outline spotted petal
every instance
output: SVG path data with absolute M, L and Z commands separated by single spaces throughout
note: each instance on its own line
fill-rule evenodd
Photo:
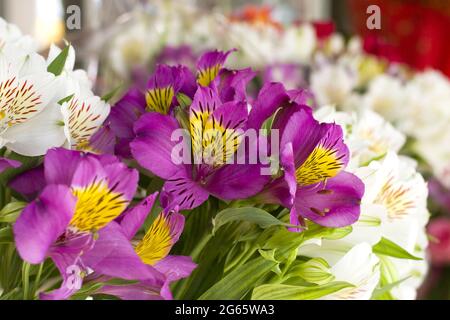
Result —
M 361 180 L 352 174 L 345 172 L 341 172 L 340 174 L 324 183 L 314 186 L 306 187 L 302 187 L 297 190 L 295 205 L 296 212 L 301 216 L 305 217 L 321 225 L 328 227 L 341 227 L 350 225 L 357 221 L 359 217 L 361 200 L 364 193 L 364 185 Z

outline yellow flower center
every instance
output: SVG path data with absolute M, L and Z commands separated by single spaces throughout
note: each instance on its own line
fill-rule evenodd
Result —
M 75 212 L 70 223 L 73 226 L 79 231 L 86 232 L 95 231 L 105 227 L 110 222 L 119 216 L 123 212 L 126 207 L 127 203 L 122 194 L 113 191 L 109 189 L 105 181 L 94 182 L 83 188 L 74 188 L 73 193 L 77 200 Z
M 146 101 L 148 110 L 157 112 L 161 114 L 168 114 L 172 101 L 174 97 L 174 90 L 172 86 L 169 86 L 165 88 L 156 88 L 148 90 L 146 94 Z
M 221 67 L 222 66 L 218 64 L 210 68 L 207 68 L 198 72 L 198 75 L 197 80 L 198 84 L 204 87 L 207 87 L 217 76 Z
M 159 214 L 155 221 L 154 221 L 144 237 L 140 243 L 136 246 L 135 250 L 138 255 L 145 264 L 152 265 L 159 261 L 168 255 L 172 246 L 172 238 L 171 233 L 170 226 L 167 219 L 163 214 Z
M 343 167 L 343 163 L 337 155 L 337 150 L 324 148 L 323 146 L 317 146 L 313 151 L 306 160 L 296 171 L 296 179 L 299 184 L 304 186 L 309 185 L 315 184 L 330 178 L 336 176 Z

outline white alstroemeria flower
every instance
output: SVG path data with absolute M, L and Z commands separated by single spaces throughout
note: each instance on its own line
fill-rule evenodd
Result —
M 137 16 L 134 20 L 123 26 L 123 28 L 112 41 L 108 50 L 108 60 L 114 72 L 126 80 L 129 76 L 135 67 L 145 67 L 161 48 L 162 42 L 162 33 L 164 30 L 157 31 L 158 26 L 156 22 L 146 21 L 145 17 Z
M 58 94 L 58 101 L 68 97 L 76 92 L 88 91 L 92 89 L 93 84 L 88 77 L 86 71 L 80 69 L 74 70 L 76 58 L 74 47 L 70 46 L 69 49 L 68 54 L 62 73 L 58 77 L 61 83 L 61 88 Z M 47 59 L 47 66 L 60 54 L 62 50 L 58 47 L 54 45 L 51 45 Z
M 13 53 L 17 54 L 26 55 L 31 53 L 36 52 L 37 46 L 36 42 L 29 36 L 23 35 L 18 27 L 5 21 L 5 20 L 0 17 L 0 50 L 9 53 L 15 52 Z
M 431 142 L 433 137 L 447 131 L 450 121 L 450 110 L 449 106 L 450 96 L 450 81 L 443 75 L 436 71 L 427 71 L 422 73 L 418 73 L 413 79 L 406 84 L 404 93 L 405 97 L 401 109 L 403 114 L 399 123 L 399 128 L 404 132 L 418 139 L 429 139 Z
M 236 53 L 230 56 L 229 65 L 235 68 L 241 68 L 250 66 L 256 68 L 262 68 L 267 65 L 278 61 L 273 54 L 276 50 L 277 44 L 280 40 L 278 39 L 283 36 L 280 31 L 270 26 L 266 26 L 263 28 L 244 22 L 232 22 L 227 27 L 226 40 L 228 48 L 234 48 L 238 49 Z
M 287 63 L 296 63 L 305 64 L 311 62 L 312 55 L 317 46 L 317 39 L 315 31 L 312 25 L 308 24 L 303 24 L 299 26 L 288 26 L 279 37 L 279 44 L 275 44 L 274 50 L 272 52 L 277 58 L 276 62 Z M 278 50 L 275 48 L 282 48 L 282 50 Z
M 397 278 L 392 279 L 399 281 L 403 280 L 400 284 L 391 290 L 391 294 L 395 299 L 404 300 L 415 300 L 417 295 L 417 290 L 423 283 L 427 274 L 429 265 L 426 254 L 426 248 L 428 245 L 427 235 L 420 229 L 417 235 L 417 243 L 413 252 L 411 253 L 424 260 L 409 260 L 390 258 L 385 258 L 391 260 L 395 270 Z
M 389 121 L 394 122 L 402 118 L 404 107 L 402 107 L 404 98 L 404 89 L 402 84 L 399 79 L 393 77 L 385 74 L 378 76 L 369 83 L 368 90 L 361 99 L 362 107 L 372 110 L 380 114 Z
M 64 124 L 64 132 L 67 138 L 67 148 L 79 150 L 89 150 L 89 143 L 90 139 L 98 130 L 102 125 L 109 114 L 110 110 L 110 105 L 104 101 L 99 97 L 94 95 L 90 90 L 82 90 L 75 93 L 69 101 L 63 103 L 61 107 Z
M 423 281 L 427 270 L 427 264 L 425 257 L 427 242 L 425 227 L 428 221 L 429 215 L 426 206 L 426 202 L 428 191 L 427 186 L 421 175 L 415 171 L 415 165 L 411 159 L 399 157 L 393 153 L 389 153 L 383 161 L 374 161 L 367 167 L 360 168 L 355 172 L 365 183 L 366 191 L 362 201 L 362 208 L 360 220 L 353 227 L 353 233 L 338 241 L 357 243 L 369 235 L 376 234 L 393 242 L 411 254 L 424 260 L 420 261 L 387 257 L 383 256 L 380 261 L 385 266 L 382 270 L 389 283 L 402 282 L 391 290 L 392 297 L 398 299 L 414 299 L 418 288 Z M 379 223 L 372 225 L 368 224 L 363 225 L 359 222 L 367 220 Z M 368 204 L 379 208 L 371 212 L 366 210 Z M 384 210 L 385 214 L 379 214 Z
M 332 34 L 328 39 L 327 38 L 324 47 L 324 52 L 329 56 L 335 56 L 342 53 L 344 51 L 345 47 L 345 42 L 344 37 L 340 34 L 334 33 L 336 34 Z
M 378 114 L 369 110 L 363 110 L 359 112 L 338 112 L 332 107 L 322 107 L 315 112 L 315 117 L 319 120 L 325 122 L 336 122 L 344 129 L 345 141 L 349 148 L 352 156 L 348 166 L 350 168 L 358 168 L 362 165 L 366 165 L 372 160 L 381 158 L 389 152 L 398 152 L 402 147 L 406 141 L 406 137 Z
M 317 99 L 318 105 L 335 105 L 340 106 L 344 104 L 350 96 L 357 83 L 357 78 L 352 69 L 340 64 L 325 64 L 312 71 L 311 80 L 311 89 Z
M 322 297 L 321 300 L 367 300 L 371 298 L 372 294 L 380 279 L 379 260 L 376 255 L 372 253 L 372 247 L 367 243 L 360 243 L 347 250 L 342 250 L 341 246 L 333 241 L 329 241 L 320 245 L 314 244 L 305 245 L 300 248 L 298 254 L 314 258 L 320 257 L 326 260 L 331 266 L 330 272 L 334 277 L 334 281 L 340 281 L 347 282 L 355 286 L 353 287 L 344 289 L 332 294 Z
M 3 145 L 20 154 L 28 156 L 34 156 L 43 155 L 49 148 L 61 146 L 65 141 L 63 130 L 60 124 L 62 116 L 59 108 L 54 106 L 59 88 L 59 83 L 53 74 L 47 72 L 47 66 L 45 61 L 40 55 L 33 53 L 23 56 L 19 53 L 0 51 L 0 140 Z
M 450 190 L 450 148 L 448 148 L 448 141 L 450 141 L 450 131 L 447 130 L 429 139 L 419 139 L 414 143 L 413 147 L 416 152 L 424 159 L 431 168 L 434 175 L 440 182 L 443 185 Z
M 417 172 L 415 163 L 412 159 L 398 156 L 394 153 L 390 153 L 381 161 L 375 161 L 370 164 L 368 168 L 373 170 L 372 174 L 365 176 L 356 170 L 355 172 L 366 184 L 366 191 L 362 202 L 373 203 L 384 206 L 387 211 L 387 218 L 383 232 L 386 237 L 404 248 L 404 249 L 412 251 L 417 243 L 417 236 L 411 238 L 411 232 L 405 229 L 409 225 L 414 225 L 414 228 L 424 228 L 429 219 L 429 215 L 426 207 L 427 203 L 428 190 L 427 185 L 422 176 Z

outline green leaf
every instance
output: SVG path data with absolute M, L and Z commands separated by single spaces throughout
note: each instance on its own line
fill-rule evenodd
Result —
M 339 228 L 330 228 L 321 226 L 313 223 L 309 223 L 306 230 L 303 232 L 305 240 L 316 238 L 323 238 L 329 240 L 337 240 L 343 238 L 352 232 L 352 226 L 343 227 Z
M 274 121 L 279 111 L 283 109 L 280 107 L 268 118 L 264 121 L 261 127 L 262 130 L 266 130 L 263 132 L 268 135 L 271 131 L 273 124 Z
M 74 94 L 73 94 L 71 95 L 70 95 L 64 98 L 59 101 L 58 102 L 59 105 L 63 105 L 65 103 L 70 101 L 74 96 Z
M 49 65 L 47 69 L 48 72 L 52 73 L 56 76 L 60 75 L 64 69 L 64 68 L 69 52 L 70 44 L 63 49 L 60 53 Z
M 387 284 L 380 288 L 376 288 L 373 293 L 371 299 L 372 300 L 380 299 L 381 298 L 385 295 L 390 293 L 391 290 L 405 281 L 411 277 L 412 276 L 408 276 L 398 281 L 396 281 L 392 283 Z
M 330 273 L 330 267 L 326 260 L 319 258 L 313 258 L 305 262 L 298 262 L 290 268 L 286 276 L 289 277 L 300 277 L 308 282 L 320 285 L 323 285 L 330 282 L 336 278 Z
M 217 214 L 213 221 L 213 234 L 221 227 L 226 224 L 231 222 L 238 221 L 245 221 L 254 223 L 258 225 L 264 229 L 269 227 L 278 225 L 285 226 L 290 226 L 290 225 L 281 221 L 262 209 L 251 207 L 246 207 L 242 208 L 232 208 L 226 209 Z
M 257 283 L 263 276 L 272 270 L 277 264 L 277 263 L 265 259 L 261 257 L 258 257 L 235 269 L 206 291 L 198 300 L 235 300 L 242 299 Z
M 42 157 L 30 157 L 21 155 L 14 152 L 10 152 L 7 157 L 8 159 L 20 161 L 23 164 L 18 168 L 13 168 L 6 170 L 0 174 L 0 184 L 7 185 L 13 178 L 22 173 L 38 166 L 42 162 Z
M 12 228 L 8 226 L 9 227 L 7 227 L 0 229 L 0 244 L 5 244 L 12 243 L 14 242 L 14 238 L 12 230 Z
M 106 94 L 101 97 L 101 100 L 108 102 L 119 92 L 122 87 L 122 85 L 119 85 L 112 90 Z
M 374 246 L 373 247 L 373 251 L 375 254 L 388 256 L 401 259 L 420 260 L 424 260 L 411 254 L 393 242 L 385 238 L 382 238 L 379 243 L 378 243 Z
M 20 214 L 23 209 L 27 204 L 24 202 L 11 202 L 6 205 L 0 212 L 0 223 L 11 223 L 15 222 L 17 218 Z
M 178 93 L 176 96 L 177 100 L 179 104 L 182 109 L 186 109 L 192 104 L 192 100 L 186 95 L 182 93 Z
M 306 287 L 288 285 L 278 284 L 272 284 L 262 285 L 255 288 L 252 295 L 252 300 L 308 300 L 317 299 L 322 297 L 339 291 L 343 289 L 354 287 L 353 285 L 345 282 L 333 282 L 325 285 Z

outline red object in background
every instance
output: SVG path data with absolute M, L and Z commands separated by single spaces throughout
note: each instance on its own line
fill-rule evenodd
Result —
M 431 221 L 428 227 L 428 232 L 431 236 L 435 238 L 435 241 L 430 241 L 429 248 L 433 265 L 439 266 L 446 265 L 450 264 L 450 218 L 438 218 Z
M 320 40 L 325 39 L 331 36 L 335 31 L 335 25 L 333 22 L 329 21 L 316 21 L 312 23 L 315 30 L 317 36 Z
M 450 25 L 450 1 L 436 2 L 438 1 L 412 0 L 348 0 L 355 28 L 364 40 L 364 49 L 368 52 L 384 57 L 392 61 L 403 62 L 417 69 L 421 70 L 430 67 L 440 70 L 450 77 L 450 43 L 449 39 Z M 365 12 L 370 5 L 378 5 L 381 10 L 381 30 L 369 30 L 366 25 L 367 19 L 370 15 Z
M 262 5 L 261 6 L 257 5 L 245 5 L 242 9 L 232 13 L 231 17 L 231 21 L 244 21 L 252 24 L 259 25 L 257 24 L 264 25 L 270 25 L 280 30 L 282 29 L 281 24 L 273 19 L 272 14 L 272 9 L 270 6 Z

